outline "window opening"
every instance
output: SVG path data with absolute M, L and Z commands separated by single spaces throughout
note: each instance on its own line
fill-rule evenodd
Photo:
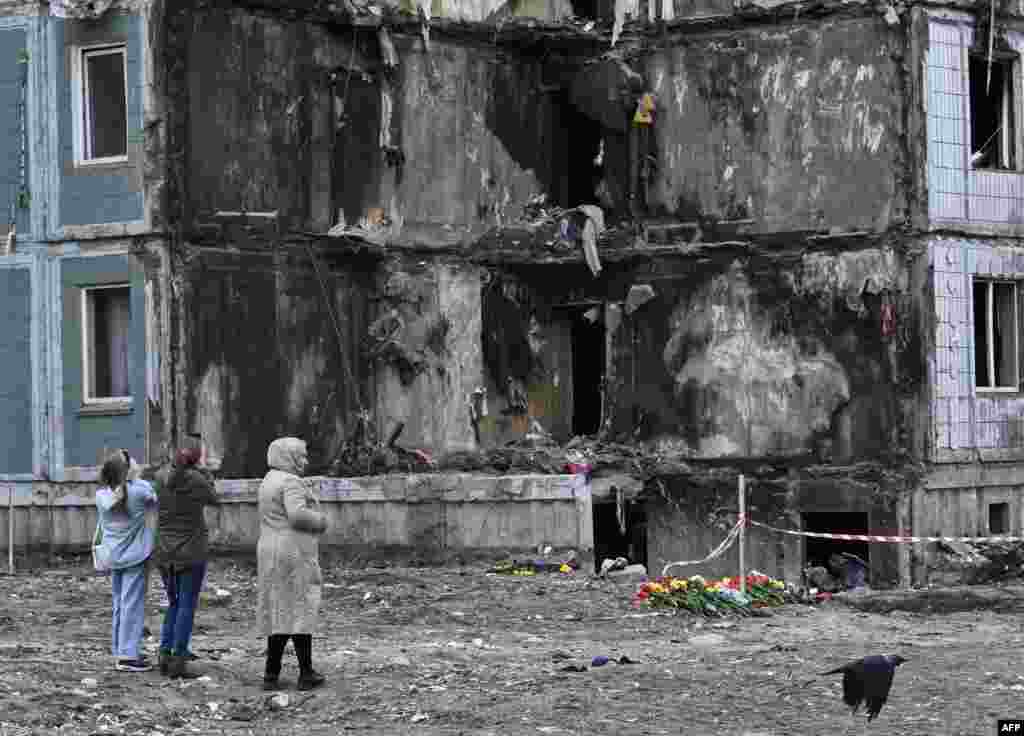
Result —
M 805 567 L 824 567 L 837 581 L 839 589 L 846 589 L 848 580 L 855 579 L 858 575 L 857 567 L 862 567 L 870 562 L 869 544 L 865 542 L 807 537 L 805 544 Z M 802 514 L 803 531 L 822 533 L 867 535 L 869 518 L 867 512 L 810 512 Z M 858 560 L 850 563 L 851 556 Z
M 630 564 L 647 564 L 647 550 L 646 511 L 642 504 L 631 501 L 625 502 L 622 507 L 622 517 L 620 521 L 618 503 L 614 499 L 610 500 L 595 501 L 593 505 L 593 519 L 595 566 L 598 570 L 604 559 L 626 558 Z M 625 533 L 621 530 L 624 522 Z
M 126 56 L 124 45 L 81 50 L 81 66 L 82 160 L 89 161 L 117 160 L 127 156 L 127 137 Z
M 571 3 L 573 15 L 579 18 L 583 18 L 594 19 L 598 18 L 599 9 L 597 0 L 572 0 Z
M 990 503 L 988 507 L 989 515 L 989 533 L 995 535 L 1008 534 L 1010 525 L 1009 522 L 1009 507 L 1008 503 L 1002 502 L 1000 503 Z
M 991 81 L 988 80 L 988 58 L 978 55 L 970 55 L 969 62 L 972 167 L 984 169 L 1016 169 L 1014 98 L 1013 86 L 1015 62 L 1007 59 L 993 59 L 991 66 Z
M 96 403 L 131 400 L 129 373 L 130 288 L 125 286 L 91 288 L 83 291 L 83 317 L 84 403 Z
M 976 388 L 990 390 L 1016 390 L 1018 386 L 1018 303 L 1016 282 L 974 280 L 973 288 Z
M 600 430 L 602 419 L 603 392 L 606 352 L 605 342 L 606 338 L 603 320 L 598 316 L 592 321 L 585 314 L 600 314 L 599 306 L 586 311 L 574 311 L 572 318 L 571 339 L 572 343 L 573 399 L 572 435 L 594 435 Z

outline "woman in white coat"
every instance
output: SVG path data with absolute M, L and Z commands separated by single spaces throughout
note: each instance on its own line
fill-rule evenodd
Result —
M 312 632 L 318 623 L 322 581 L 318 557 L 319 536 L 327 530 L 327 520 L 311 487 L 300 479 L 308 464 L 306 442 L 290 437 L 275 440 L 268 448 L 268 464 L 270 468 L 258 491 L 260 530 L 257 552 L 259 597 L 257 609 L 258 621 L 267 639 L 267 648 L 264 690 L 278 689 L 283 651 L 289 638 L 293 641 L 300 671 L 297 686 L 298 690 L 310 690 L 323 684 L 326 679 L 312 668 Z

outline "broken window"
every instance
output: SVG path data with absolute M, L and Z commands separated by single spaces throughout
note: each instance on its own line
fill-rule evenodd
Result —
M 100 162 L 123 159 L 127 156 L 127 110 L 126 53 L 124 45 L 82 49 L 80 63 L 81 161 Z
M 974 280 L 973 288 L 976 388 L 991 390 L 1016 390 L 1018 385 L 1018 327 L 1017 284 L 1013 282 L 984 280 Z
M 991 59 L 991 70 L 988 58 L 978 55 L 970 55 L 969 63 L 972 168 L 997 169 L 1012 169 L 1016 168 L 1014 98 L 1014 82 L 1016 62 L 1012 60 L 996 58 Z
M 990 503 L 988 507 L 989 513 L 989 533 L 996 535 L 1007 534 L 1009 531 L 1009 507 L 1008 503 L 1003 502 L 999 503 Z
M 131 400 L 129 371 L 130 288 L 126 286 L 105 286 L 83 290 L 83 332 L 82 336 L 84 403 L 97 403 Z

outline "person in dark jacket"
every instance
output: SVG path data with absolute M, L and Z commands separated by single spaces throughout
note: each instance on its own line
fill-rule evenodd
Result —
M 162 626 L 159 659 L 161 673 L 174 678 L 192 679 L 198 676 L 187 668 L 186 662 L 193 657 L 189 650 L 195 614 L 208 562 L 208 535 L 204 515 L 204 506 L 217 504 L 212 478 L 202 467 L 203 449 L 198 437 L 189 436 L 176 454 L 173 465 L 158 475 L 159 517 L 155 555 L 169 602 Z

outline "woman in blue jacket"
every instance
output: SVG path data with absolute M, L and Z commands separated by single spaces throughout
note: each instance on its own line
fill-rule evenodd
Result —
M 148 575 L 147 562 L 154 549 L 154 533 L 146 524 L 145 511 L 157 503 L 157 497 L 150 483 L 137 479 L 138 468 L 126 450 L 121 450 L 108 458 L 101 470 L 101 482 L 105 485 L 95 493 L 102 537 L 101 544 L 110 558 L 113 607 L 112 636 L 112 649 L 118 671 L 143 672 L 153 669 L 140 650 L 144 627 L 144 609 Z

